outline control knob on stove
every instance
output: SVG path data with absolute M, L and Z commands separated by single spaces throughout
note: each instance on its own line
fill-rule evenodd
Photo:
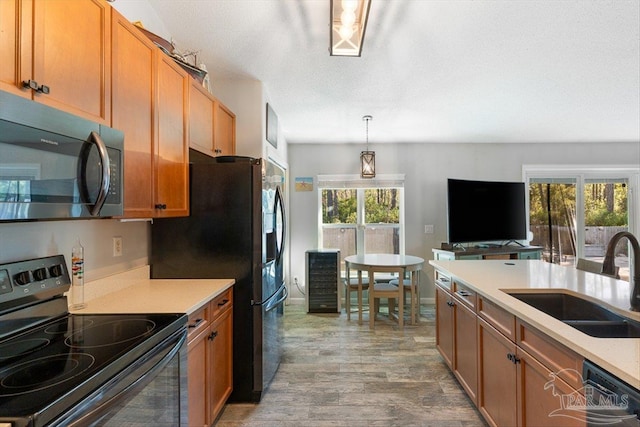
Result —
M 49 273 L 51 277 L 58 277 L 62 276 L 63 273 L 62 266 L 58 264 L 58 265 L 51 266 L 49 269 Z
M 41 281 L 47 279 L 47 269 L 43 267 L 44 268 L 39 268 L 32 271 L 35 280 Z
M 27 270 L 14 275 L 14 280 L 17 285 L 26 285 L 31 282 L 30 272 Z

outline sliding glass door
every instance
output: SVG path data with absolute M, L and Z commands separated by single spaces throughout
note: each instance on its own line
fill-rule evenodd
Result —
M 529 182 L 529 228 L 533 235 L 532 245 L 543 247 L 543 259 L 549 262 L 563 264 L 573 264 L 577 254 L 576 189 L 576 180 L 569 178 L 564 179 L 552 178 L 531 178 Z
M 634 216 L 639 214 L 632 209 L 632 184 L 638 181 L 638 172 L 585 170 L 580 171 L 529 169 L 525 168 L 525 177 L 529 187 L 528 201 L 529 209 L 529 228 L 533 236 L 532 245 L 543 247 L 543 259 L 549 262 L 568 265 L 574 265 L 579 257 L 598 262 L 603 262 L 607 245 L 615 233 L 622 231 L 631 231 Z M 629 245 L 620 245 L 616 252 L 616 265 L 620 267 L 620 275 L 622 279 L 629 280 Z

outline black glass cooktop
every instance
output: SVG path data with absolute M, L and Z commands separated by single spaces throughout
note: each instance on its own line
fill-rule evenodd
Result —
M 65 400 L 69 400 L 68 407 L 75 402 L 75 395 L 80 396 L 95 389 L 170 335 L 186 325 L 186 316 L 182 314 L 128 314 L 124 315 L 66 315 L 30 329 L 25 332 L 0 341 L 0 416 L 10 417 L 23 416 L 40 412 L 51 405 L 66 405 Z

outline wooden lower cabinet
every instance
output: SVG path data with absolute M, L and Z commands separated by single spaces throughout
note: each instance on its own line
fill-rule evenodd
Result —
M 205 426 L 207 418 L 206 413 L 206 393 L 207 383 L 206 379 L 207 361 L 207 352 L 206 348 L 208 343 L 205 335 L 188 343 L 188 368 L 189 426 Z
M 541 363 L 519 347 L 517 355 L 519 361 L 518 365 L 517 394 L 519 398 L 518 408 L 520 409 L 518 426 L 555 427 L 560 426 L 567 427 L 587 426 L 583 412 L 573 411 L 569 417 L 567 412 L 562 412 L 561 400 L 577 393 L 578 392 Z
M 454 323 L 453 300 L 449 293 L 439 286 L 436 286 L 436 322 L 437 326 L 436 333 L 436 346 L 449 368 L 453 370 L 454 332 Z
M 470 399 L 475 403 L 477 402 L 478 368 L 478 360 L 477 317 L 474 311 L 458 300 L 454 299 L 455 335 L 454 368 L 454 374 L 467 393 Z
M 231 353 L 233 336 L 232 323 L 232 310 L 225 310 L 213 324 L 211 328 L 212 333 L 209 337 L 210 341 L 210 355 L 209 362 L 211 370 L 209 374 L 211 381 L 210 393 L 208 403 L 211 412 L 211 416 L 209 420 L 212 423 L 222 411 L 227 399 L 232 391 L 233 381 L 232 351 Z
M 436 285 L 437 324 L 436 335 L 436 345 L 443 358 L 473 402 L 477 403 L 477 368 L 478 364 L 477 355 L 477 317 L 473 309 L 474 303 L 469 306 L 462 299 L 452 295 L 448 289 Z
M 536 329 L 519 320 L 512 314 L 479 295 L 475 305 L 463 287 L 453 281 L 451 288 L 440 284 L 436 277 L 436 339 L 437 347 L 447 364 L 489 425 L 510 427 L 585 426 L 584 413 L 562 411 L 562 400 L 581 396 L 582 383 L 581 370 L 583 358 Z M 463 292 L 457 292 L 458 287 L 463 288 Z
M 232 390 L 233 382 L 232 362 L 233 354 L 233 330 L 232 315 L 233 311 L 232 288 L 212 300 L 199 310 L 189 316 L 188 363 L 189 427 L 211 426 L 220 414 Z
M 499 332 L 483 319 L 478 319 L 479 336 L 479 384 L 478 409 L 491 426 L 517 426 L 517 398 L 516 393 L 517 371 L 516 365 L 507 356 L 516 353 L 516 345 Z

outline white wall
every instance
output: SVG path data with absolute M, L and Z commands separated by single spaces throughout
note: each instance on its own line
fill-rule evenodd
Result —
M 136 267 L 148 264 L 149 252 L 149 222 L 122 222 L 110 219 L 92 219 L 90 220 L 48 221 L 13 223 L 0 223 L 0 263 L 22 260 L 53 255 L 64 254 L 68 267 L 70 267 L 71 251 L 76 239 L 80 238 L 81 242 L 85 249 L 85 281 L 91 281 Z M 122 236 L 123 256 L 113 258 L 112 241 L 114 236 Z
M 376 172 L 382 174 L 405 173 L 405 190 L 406 254 L 422 257 L 426 260 L 433 259 L 431 250 L 446 240 L 446 178 L 522 181 L 522 164 L 552 164 L 619 165 L 640 164 L 640 143 L 583 143 L 545 144 L 518 143 L 513 144 L 391 144 L 369 145 L 376 153 Z M 291 277 L 297 277 L 305 286 L 305 250 L 317 248 L 317 223 L 318 211 L 316 178 L 318 174 L 357 174 L 359 170 L 359 154 L 363 147 L 357 145 L 289 144 L 289 173 L 291 257 Z M 422 298 L 432 298 L 434 294 L 432 268 L 426 267 L 420 278 Z M 314 177 L 314 192 L 295 192 L 294 181 L 296 177 Z M 425 224 L 435 225 L 434 234 L 423 234 Z M 304 298 L 293 286 L 291 290 L 291 298 Z
M 110 3 L 110 5 L 131 22 L 140 21 L 145 29 L 163 38 L 168 41 L 171 41 L 171 35 L 164 23 L 146 0 L 120 0 Z

